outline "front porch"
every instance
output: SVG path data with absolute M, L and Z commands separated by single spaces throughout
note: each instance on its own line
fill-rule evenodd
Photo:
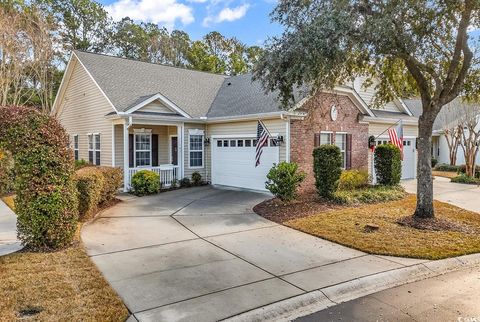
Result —
M 137 123 L 130 119 L 122 123 L 113 125 L 114 138 L 113 142 L 114 148 L 114 165 L 124 169 L 124 191 L 129 191 L 131 188 L 131 181 L 134 174 L 142 170 L 149 170 L 158 174 L 160 178 L 161 187 L 170 187 L 176 181 L 182 178 L 183 176 L 183 124 L 173 123 L 156 123 L 145 121 Z

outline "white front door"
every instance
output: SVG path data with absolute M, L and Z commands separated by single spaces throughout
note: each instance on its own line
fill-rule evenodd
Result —
M 266 176 L 274 163 L 279 163 L 279 147 L 274 145 L 270 139 L 269 145 L 263 148 L 259 166 L 255 167 L 256 141 L 254 138 L 236 137 L 238 138 L 217 138 L 212 141 L 212 184 L 222 185 L 257 190 L 266 190 L 265 187 Z

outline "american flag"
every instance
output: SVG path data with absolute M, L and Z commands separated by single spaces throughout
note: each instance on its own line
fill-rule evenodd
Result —
M 388 132 L 391 143 L 399 148 L 401 152 L 401 158 L 403 161 L 403 124 L 401 119 L 396 127 L 392 127 L 388 129 Z
M 263 151 L 263 146 L 267 146 L 270 135 L 264 124 L 259 119 L 257 126 L 257 141 L 256 150 L 255 163 L 255 167 L 256 167 L 261 164 L 260 163 L 260 159 Z

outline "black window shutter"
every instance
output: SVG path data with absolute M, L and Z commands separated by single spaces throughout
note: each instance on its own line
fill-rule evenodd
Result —
M 129 134 L 129 166 L 130 168 L 134 167 L 134 136 L 133 134 Z
M 346 169 L 351 169 L 352 165 L 352 134 L 346 134 Z
M 315 133 L 314 136 L 314 147 L 316 147 L 320 146 L 320 133 Z
M 159 158 L 158 157 L 158 134 L 152 134 L 152 166 L 156 166 L 160 165 L 158 163 Z

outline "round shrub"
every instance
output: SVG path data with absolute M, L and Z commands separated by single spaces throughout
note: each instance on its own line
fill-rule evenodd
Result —
M 69 147 L 69 139 L 64 129 L 57 120 L 33 109 L 14 106 L 0 106 L 0 149 L 11 153 L 14 161 L 15 182 L 14 189 L 16 193 L 17 233 L 19 238 L 25 246 L 31 249 L 56 249 L 70 245 L 73 239 L 77 226 L 78 215 L 77 210 L 77 194 L 73 180 L 74 170 L 73 154 Z
M 431 163 L 432 168 L 435 168 L 438 163 L 438 160 L 436 158 L 432 158 Z
M 191 182 L 194 186 L 198 186 L 202 184 L 202 177 L 200 173 L 198 172 L 193 172 L 191 176 L 192 179 Z
M 394 145 L 390 144 L 383 144 L 376 147 L 374 155 L 374 160 L 377 182 L 382 185 L 389 185 L 391 186 L 400 184 L 402 166 L 401 163 L 401 153 L 399 148 Z
M 314 166 L 313 164 L 316 189 L 320 196 L 327 198 L 333 198 L 333 193 L 337 190 L 338 181 L 341 175 L 342 169 L 342 158 L 340 150 L 336 145 L 323 145 L 313 150 Z
M 292 161 L 291 163 L 283 161 L 278 164 L 274 165 L 269 171 L 267 175 L 267 180 L 265 187 L 274 195 L 279 198 L 283 201 L 288 201 L 292 200 L 296 197 L 296 193 L 297 189 L 300 184 L 305 178 L 305 173 L 298 171 L 298 165 Z
M 190 187 L 191 185 L 191 180 L 187 177 L 185 177 L 181 179 L 179 183 L 180 183 L 180 187 L 184 188 L 186 187 Z
M 365 187 L 369 184 L 369 176 L 368 171 L 362 170 L 344 170 L 341 174 L 338 184 L 338 190 L 353 190 Z
M 134 174 L 132 178 L 131 183 L 133 189 L 133 193 L 138 196 L 140 196 L 158 193 L 161 187 L 160 182 L 160 178 L 158 174 L 152 171 L 146 170 L 141 170 Z

